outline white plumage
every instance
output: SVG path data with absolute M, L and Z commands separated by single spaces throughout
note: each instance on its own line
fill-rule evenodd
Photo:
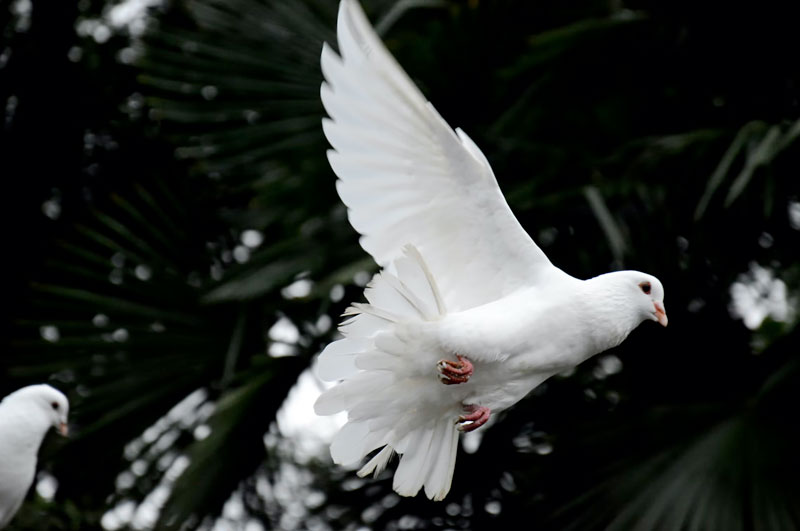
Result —
M 340 382 L 317 399 L 314 411 L 323 416 L 347 410 L 349 420 L 333 440 L 330 453 L 337 464 L 357 463 L 372 451 L 380 449 L 358 474 L 380 473 L 396 451 L 401 457 L 394 478 L 394 490 L 413 497 L 422 488 L 430 499 L 441 500 L 451 488 L 459 431 L 480 427 L 492 413 L 511 406 L 547 378 L 623 341 L 645 319 L 666 323 L 661 283 L 653 276 L 633 271 L 610 273 L 583 282 L 553 266 L 511 213 L 485 156 L 461 129 L 452 130 L 414 85 L 379 40 L 355 0 L 341 0 L 337 24 L 339 55 L 325 43 L 320 61 L 325 79 L 320 94 L 330 119 L 323 119 L 323 129 L 333 148 L 327 155 L 337 178 L 337 189 L 354 228 L 362 234 L 361 243 L 383 269 L 364 291 L 368 302 L 353 304 L 340 328 L 345 338 L 330 344 L 318 358 L 317 373 L 322 379 Z
M 57 428 L 63 435 L 67 435 L 68 401 L 62 393 L 49 385 L 41 384 L 24 387 L 6 396 L 0 403 L 0 529 L 5 527 L 11 520 L 21 505 L 33 481 L 36 469 L 38 450 L 45 435 L 51 427 Z

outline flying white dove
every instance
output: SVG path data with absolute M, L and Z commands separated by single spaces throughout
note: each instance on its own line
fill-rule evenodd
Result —
M 401 455 L 394 477 L 393 489 L 403 496 L 415 496 L 422 487 L 429 498 L 441 501 L 451 488 L 459 433 L 479 428 L 495 413 L 511 406 L 551 376 L 621 343 L 642 321 L 651 320 L 667 325 L 662 284 L 654 276 L 634 271 L 614 272 L 579 281 L 553 265 L 514 218 L 485 156 L 463 131 L 450 128 L 384 47 L 355 0 L 342 0 L 337 17 L 339 56 L 325 43 L 320 59 L 324 78 L 320 95 L 330 119 L 323 119 L 323 129 L 334 150 L 328 151 L 329 162 L 338 177 L 337 189 L 362 245 L 382 268 L 364 292 L 368 303 L 353 303 L 339 329 L 345 338 L 329 344 L 317 360 L 317 375 L 324 380 L 340 382 L 319 397 L 314 410 L 322 416 L 347 411 L 348 421 L 333 439 L 330 450 L 335 463 L 353 465 L 375 450 L 381 449 L 357 472 L 361 476 L 382 471 L 394 452 Z
M 33 481 L 36 469 L 38 450 L 45 435 L 51 427 L 55 427 L 64 437 L 68 434 L 67 421 L 69 405 L 67 399 L 61 392 L 45 384 L 24 387 L 6 396 L 0 403 L 0 529 L 7 525 L 20 507 Z

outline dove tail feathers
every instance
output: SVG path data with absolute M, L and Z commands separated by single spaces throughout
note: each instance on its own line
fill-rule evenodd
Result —
M 321 395 L 314 406 L 317 414 L 328 415 L 347 410 L 349 419 L 330 444 L 333 461 L 340 464 L 358 463 L 371 452 L 380 449 L 358 472 L 358 476 L 377 475 L 384 470 L 393 454 L 401 454 L 392 488 L 403 496 L 415 496 L 423 487 L 428 498 L 441 501 L 450 489 L 456 457 L 458 434 L 455 422 L 458 412 L 442 406 L 436 395 L 441 385 L 436 379 L 434 354 L 426 353 L 425 344 L 407 327 L 441 318 L 446 310 L 433 278 L 418 250 L 410 245 L 403 249 L 404 253 L 385 270 L 375 276 L 365 290 L 368 303 L 354 304 L 345 314 L 348 318 L 339 326 L 344 338 L 329 344 L 319 357 L 315 372 L 321 379 L 340 382 Z

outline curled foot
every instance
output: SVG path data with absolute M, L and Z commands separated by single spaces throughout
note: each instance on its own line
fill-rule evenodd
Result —
M 473 373 L 473 365 L 468 359 L 460 355 L 457 355 L 458 361 L 454 362 L 446 359 L 440 360 L 437 364 L 438 377 L 443 384 L 448 385 L 458 384 L 467 382 Z
M 490 417 L 490 409 L 484 406 L 470 405 L 465 405 L 464 410 L 467 414 L 459 416 L 457 422 L 459 431 L 470 432 L 476 430 L 487 422 Z

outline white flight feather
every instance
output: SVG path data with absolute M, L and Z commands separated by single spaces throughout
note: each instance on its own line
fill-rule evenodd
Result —
M 394 263 L 395 275 L 387 271 L 376 275 L 365 290 L 369 304 L 356 304 L 352 311 L 364 312 L 349 319 L 342 327 L 347 337 L 329 344 L 320 356 L 316 368 L 317 375 L 326 380 L 344 379 L 321 395 L 315 404 L 315 411 L 323 416 L 347 410 L 348 422 L 333 439 L 330 452 L 335 463 L 346 464 L 357 462 L 374 449 L 383 448 L 358 472 L 363 475 L 383 470 L 394 451 L 402 455 L 395 479 L 395 488 L 400 494 L 413 495 L 424 487 L 427 495 L 438 500 L 445 496 L 451 484 L 457 446 L 456 426 L 453 420 L 460 411 L 459 401 L 442 400 L 440 385 L 425 369 L 432 367 L 438 354 L 435 348 L 414 334 L 406 332 L 406 327 L 439 319 L 445 306 L 421 255 L 413 247 L 405 246 L 404 255 Z
M 464 132 L 451 129 L 415 86 L 377 37 L 356 2 L 345 0 L 341 3 L 338 20 L 339 56 L 325 44 L 321 57 L 322 70 L 326 80 L 320 93 L 330 119 L 324 122 L 324 131 L 334 149 L 329 153 L 330 164 L 340 180 L 339 189 L 353 225 L 362 235 L 361 245 L 384 267 L 400 256 L 402 245 L 412 244 L 421 252 L 438 283 L 444 300 L 451 311 L 462 310 L 497 299 L 540 278 L 544 280 L 553 266 L 518 223 L 502 196 L 486 157 Z

